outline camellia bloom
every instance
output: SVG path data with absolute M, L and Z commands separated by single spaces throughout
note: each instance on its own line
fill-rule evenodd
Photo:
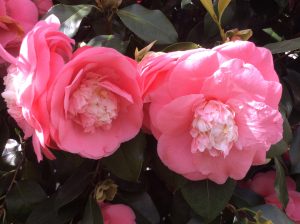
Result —
M 10 55 L 1 47 L 0 56 L 13 64 L 9 67 L 7 76 L 4 78 L 6 89 L 2 94 L 7 104 L 10 115 L 14 118 L 25 133 L 25 138 L 33 135 L 33 141 L 34 147 L 38 160 L 42 159 L 41 151 L 50 158 L 54 158 L 46 146 L 57 147 L 50 140 L 48 129 L 49 117 L 47 112 L 47 90 L 62 67 L 72 57 L 72 45 L 73 41 L 68 37 L 59 31 L 60 26 L 59 21 L 55 16 L 51 16 L 45 21 L 38 22 L 32 30 L 25 37 L 22 43 L 19 55 L 16 59 Z M 42 146 L 42 151 L 40 147 L 40 142 Z M 41 120 L 41 113 L 43 116 Z
M 266 203 L 269 204 L 276 206 L 279 208 L 283 208 L 278 198 L 274 188 L 274 184 L 276 175 L 275 171 L 269 171 L 265 173 L 260 173 L 256 174 L 249 184 L 250 189 L 264 197 Z M 300 216 L 299 212 L 300 208 L 300 192 L 296 192 L 296 184 L 292 178 L 288 177 L 286 177 L 286 181 L 288 192 L 289 197 L 289 201 L 286 208 L 286 213 L 289 218 L 294 221 L 296 222 L 294 223 L 300 224 Z
M 30 0 L 0 0 L 0 45 L 12 54 L 17 55 L 23 36 L 37 23 L 38 19 L 38 10 L 35 4 Z M 4 61 L 0 59 L 0 64 Z
M 104 203 L 100 203 L 101 212 L 103 217 L 104 224 L 121 224 L 119 223 L 126 224 L 135 224 L 135 215 L 132 209 L 129 207 L 125 205 L 121 204 L 114 204 Z
M 282 90 L 273 66 L 272 55 L 267 49 L 257 47 L 251 42 L 236 41 L 221 45 L 210 50 L 201 48 L 187 51 L 175 52 L 159 55 L 151 55 L 139 64 L 139 69 L 141 76 L 139 82 L 141 87 L 146 110 L 146 118 L 145 126 L 150 129 L 158 141 L 158 155 L 166 166 L 189 179 L 194 180 L 210 179 L 215 182 L 221 184 L 225 182 L 228 177 L 235 179 L 241 179 L 245 176 L 251 165 L 265 164 L 265 156 L 271 145 L 279 141 L 282 137 L 282 117 L 278 110 L 278 106 Z
M 138 73 L 136 67 L 136 62 L 113 49 L 108 48 L 96 47 L 93 48 L 85 47 L 76 51 L 71 61 L 65 65 L 56 78 L 48 93 L 47 107 L 50 118 L 48 125 L 52 140 L 57 144 L 58 148 L 90 158 L 97 159 L 110 155 L 117 150 L 121 143 L 129 140 L 135 136 L 139 131 L 142 124 L 142 102 L 141 95 L 137 80 Z
M 53 6 L 52 0 L 33 0 L 33 1 L 36 5 L 38 9 L 39 15 L 42 16 Z

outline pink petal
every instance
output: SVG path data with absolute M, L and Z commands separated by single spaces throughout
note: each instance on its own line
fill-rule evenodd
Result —
M 267 48 L 256 47 L 254 43 L 246 41 L 237 41 L 233 42 L 229 42 L 221 45 L 214 48 L 213 49 L 229 59 L 237 58 L 242 60 L 246 63 L 251 64 L 257 68 L 264 77 L 265 80 L 278 82 L 278 77 L 274 69 L 273 60 L 271 52 Z
M 158 154 L 162 162 L 171 170 L 175 172 L 183 175 L 197 172 L 197 171 L 193 163 L 193 155 L 191 152 L 191 148 L 192 138 L 189 133 L 186 133 L 181 135 L 175 136 L 167 135 L 163 135 L 158 139 L 158 143 L 157 148 Z
M 208 152 L 200 153 L 195 153 L 193 156 L 193 161 L 198 171 L 204 175 L 209 179 L 219 184 L 225 183 L 228 177 L 230 177 L 236 180 L 240 180 L 243 179 L 250 168 L 255 151 L 251 150 L 239 150 L 233 147 L 227 157 L 220 156 L 212 157 Z
M 7 0 L 6 6 L 7 8 L 7 15 L 8 15 L 20 23 L 26 33 L 37 23 L 38 19 L 38 12 L 37 8 L 34 3 L 30 0 Z

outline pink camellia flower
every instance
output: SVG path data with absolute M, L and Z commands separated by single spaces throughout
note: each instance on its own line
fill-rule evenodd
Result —
M 150 129 L 158 141 L 158 154 L 163 163 L 172 170 L 192 180 L 209 179 L 220 184 L 224 183 L 228 177 L 239 180 L 245 176 L 251 165 L 265 164 L 265 156 L 271 145 L 279 141 L 282 137 L 282 117 L 278 110 L 278 105 L 282 90 L 273 66 L 272 55 L 267 49 L 256 47 L 252 42 L 236 41 L 221 45 L 210 50 L 201 48 L 193 50 L 149 56 L 139 64 L 139 71 L 141 75 L 139 82 L 141 87 L 148 119 L 145 126 Z
M 42 112 L 38 108 L 30 111 L 39 113 L 43 122 L 47 123 L 52 141 L 55 142 L 60 149 L 73 153 L 77 153 L 84 157 L 98 159 L 110 155 L 117 150 L 121 143 L 129 140 L 135 136 L 139 131 L 142 124 L 142 102 L 140 90 L 137 81 L 137 75 L 136 62 L 113 49 L 108 48 L 96 47 L 93 48 L 85 47 L 76 51 L 71 61 L 67 63 L 57 76 L 52 86 L 47 91 L 48 96 L 47 101 L 47 107 L 48 111 Z M 43 118 L 47 112 L 46 118 L 49 114 L 50 119 L 43 120 Z
M 38 20 L 38 11 L 36 5 L 30 0 L 0 0 L 0 45 L 12 54 L 17 55 L 18 50 L 23 37 L 36 23 Z M 2 61 L 0 57 L 0 63 L 3 63 L 3 59 Z
M 100 205 L 101 211 L 103 218 L 104 224 L 121 224 L 119 223 L 126 224 L 135 224 L 135 215 L 132 209 L 129 207 L 125 205 L 121 204 L 117 204 L 101 203 Z
M 265 173 L 259 173 L 255 175 L 248 185 L 252 190 L 258 194 L 259 194 L 264 197 L 266 203 L 269 204 L 276 206 L 279 208 L 283 208 L 278 198 L 274 188 L 274 184 L 276 175 L 275 171 L 269 171 Z M 292 178 L 288 177 L 286 177 L 286 181 L 288 192 L 289 197 L 289 201 L 286 208 L 286 213 L 289 218 L 294 221 L 296 222 L 294 223 L 300 224 L 300 192 L 296 192 L 296 185 Z
M 22 43 L 19 55 L 16 59 L 10 55 L 0 46 L 0 56 L 12 64 L 9 68 L 7 76 L 4 78 L 6 87 L 5 91 L 2 94 L 7 104 L 9 112 L 23 130 L 25 134 L 25 138 L 33 135 L 33 141 L 34 147 L 38 160 L 42 159 L 42 152 L 49 158 L 53 158 L 53 156 L 47 148 L 47 146 L 56 147 L 56 144 L 51 142 L 48 131 L 49 117 L 47 111 L 47 106 L 46 102 L 48 98 L 47 91 L 61 68 L 72 57 L 72 45 L 73 41 L 68 37 L 59 31 L 60 24 L 58 19 L 54 16 L 50 16 L 47 20 L 38 22 L 32 30 L 25 37 Z M 40 142 L 42 146 L 42 151 L 40 147 Z M 43 115 L 41 120 L 42 113 Z
M 36 5 L 38 9 L 39 15 L 42 16 L 53 6 L 52 0 L 33 0 L 33 1 Z

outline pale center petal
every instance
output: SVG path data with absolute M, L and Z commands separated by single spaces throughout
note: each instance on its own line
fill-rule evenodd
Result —
M 229 106 L 218 101 L 211 100 L 207 101 L 196 107 L 194 114 L 194 118 L 192 122 L 192 127 L 190 133 L 193 138 L 191 149 L 192 153 L 201 152 L 207 151 L 211 156 L 217 156 L 222 155 L 225 157 L 228 155 L 232 147 L 233 143 L 237 141 L 238 137 L 238 129 L 234 119 L 236 114 L 231 110 Z
M 95 132 L 96 128 L 101 128 L 106 130 L 110 129 L 113 121 L 117 118 L 118 114 L 118 100 L 116 95 L 110 91 L 102 87 L 101 86 L 101 78 L 97 77 L 94 75 L 88 75 L 82 79 L 78 87 L 72 94 L 69 100 L 68 114 L 72 120 L 83 127 L 84 132 L 88 132 L 92 133 Z

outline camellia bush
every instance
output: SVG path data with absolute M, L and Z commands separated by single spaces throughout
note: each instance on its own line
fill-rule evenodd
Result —
M 294 0 L 140 0 L 0 0 L 0 74 L 1 78 L 0 123 L 0 223 L 5 224 L 194 224 L 300 224 L 300 1 Z

